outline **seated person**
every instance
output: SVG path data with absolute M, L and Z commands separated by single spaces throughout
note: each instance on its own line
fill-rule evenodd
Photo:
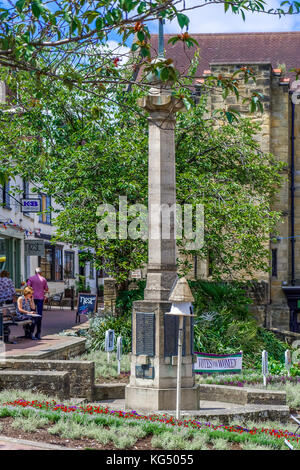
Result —
M 29 319 L 33 321 L 31 325 L 26 325 L 25 336 L 33 340 L 37 340 L 33 334 L 37 320 L 37 317 L 32 317 L 30 314 L 36 315 L 35 310 L 35 306 L 33 296 L 34 290 L 30 287 L 25 287 L 24 292 L 23 290 L 23 295 L 18 298 L 16 311 L 17 315 L 17 321 L 25 320 Z

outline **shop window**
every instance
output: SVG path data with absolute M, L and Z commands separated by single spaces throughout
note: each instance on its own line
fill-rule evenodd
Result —
M 0 271 L 5 270 L 9 272 L 10 276 L 14 283 L 17 288 L 19 288 L 21 284 L 21 268 L 20 245 L 20 240 L 12 237 L 7 237 L 0 235 Z
M 51 197 L 44 194 L 42 194 L 41 196 L 40 194 L 41 206 L 41 212 L 42 212 L 39 216 L 39 222 L 42 223 L 47 224 L 51 224 Z
M 75 260 L 75 256 L 74 252 L 69 251 L 65 251 L 64 254 L 64 277 L 68 279 L 74 279 L 75 277 L 75 265 L 74 267 Z
M 53 280 L 53 247 L 48 245 L 45 245 L 45 256 L 40 258 L 39 264 L 42 270 L 42 273 L 45 278 L 49 281 Z
M 62 247 L 55 247 L 55 280 L 58 281 L 62 281 L 63 279 L 63 251 Z
M 8 254 L 9 252 L 8 239 L 0 237 L 0 272 L 3 270 L 8 270 Z
M 42 273 L 48 281 L 63 281 L 63 264 L 62 251 L 62 247 L 49 245 L 45 244 L 45 256 L 39 258 L 39 264 L 42 270 Z
M 89 279 L 90 277 L 90 279 L 94 279 L 94 265 L 93 261 L 90 261 L 90 267 L 89 265 L 90 269 Z
M 2 201 L 1 203 L 2 207 L 9 209 L 11 209 L 11 204 L 9 191 L 10 189 L 10 183 L 9 181 L 5 183 L 4 183 L 2 187 Z

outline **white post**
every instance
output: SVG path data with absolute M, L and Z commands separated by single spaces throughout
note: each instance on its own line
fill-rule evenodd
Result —
M 107 353 L 107 358 L 108 364 L 110 361 L 110 352 L 113 351 L 114 347 L 114 330 L 107 330 L 105 336 L 105 350 Z
M 263 383 L 264 387 L 268 386 L 267 385 L 268 366 L 268 354 L 266 350 L 262 351 L 262 365 Z
M 176 419 L 180 419 L 181 407 L 181 373 L 182 353 L 183 331 L 183 317 L 181 314 L 179 317 L 179 325 L 178 342 L 177 371 L 177 386 L 176 407 Z
M 120 335 L 117 339 L 117 352 L 118 370 L 118 375 L 120 375 L 121 368 L 121 364 L 122 346 L 122 338 Z
M 285 353 L 285 366 L 288 372 L 288 376 L 290 377 L 290 370 L 292 361 L 291 357 L 291 353 L 290 350 L 286 350 Z

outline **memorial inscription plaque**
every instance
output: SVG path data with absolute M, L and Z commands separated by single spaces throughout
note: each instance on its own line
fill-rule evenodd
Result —
M 178 316 L 166 315 L 164 317 L 164 356 L 177 356 L 178 352 L 178 338 L 179 324 L 179 320 Z M 186 351 L 186 328 L 187 322 L 192 322 L 192 318 L 188 318 L 184 317 L 183 326 L 183 340 L 182 355 L 184 356 L 187 354 L 192 354 L 193 350 L 192 344 L 193 340 L 193 332 L 191 335 L 191 339 L 190 350 Z M 191 327 L 193 331 L 193 326 L 191 323 Z
M 155 313 L 148 313 L 136 312 L 136 355 L 142 355 L 155 356 Z
M 140 366 L 136 366 L 135 369 L 135 374 L 136 378 L 149 379 L 154 379 L 154 367 L 153 367 L 149 365 L 144 365 Z

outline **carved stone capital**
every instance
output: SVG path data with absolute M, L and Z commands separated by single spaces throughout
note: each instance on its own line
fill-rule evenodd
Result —
M 181 110 L 185 110 L 185 106 L 182 100 L 173 96 L 170 90 L 162 87 L 152 87 L 148 95 L 139 99 L 138 102 L 139 106 L 151 113 L 155 112 L 159 112 L 167 115 L 171 115 Z

